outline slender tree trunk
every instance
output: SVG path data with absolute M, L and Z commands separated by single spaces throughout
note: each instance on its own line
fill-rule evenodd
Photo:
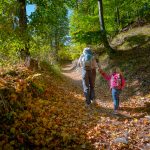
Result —
M 118 28 L 120 25 L 120 14 L 119 9 L 118 2 L 119 1 L 115 0 L 115 15 L 116 21 Z
M 22 59 L 26 59 L 24 60 L 28 62 L 24 62 L 29 64 L 26 64 L 29 66 L 30 64 L 29 59 L 30 61 L 29 45 L 29 41 L 27 31 L 27 23 L 26 8 L 26 0 L 18 0 L 19 6 L 19 21 L 20 35 L 21 39 L 23 42 L 25 46 L 24 48 L 20 50 L 20 51 L 22 58 Z
M 100 26 L 101 32 L 103 39 L 103 43 L 107 50 L 108 55 L 109 54 L 114 53 L 114 50 L 111 48 L 107 39 L 105 27 L 103 15 L 103 7 L 102 0 L 98 0 L 99 14 Z
M 120 24 L 120 18 L 119 9 L 117 5 L 116 9 L 117 21 L 118 27 Z
M 76 0 L 76 8 L 78 11 L 78 0 Z
M 118 32 L 119 31 L 120 23 L 120 15 L 118 6 L 116 6 L 115 9 L 115 15 L 114 13 L 115 17 L 115 20 L 114 20 L 116 24 L 115 25 L 115 31 Z
M 60 60 L 59 59 L 58 54 L 59 49 L 59 45 L 58 34 L 56 30 L 55 35 L 55 51 L 56 61 Z
M 27 26 L 27 22 L 26 13 L 26 0 L 18 0 L 19 4 L 19 23 L 20 29 L 22 33 L 26 30 Z

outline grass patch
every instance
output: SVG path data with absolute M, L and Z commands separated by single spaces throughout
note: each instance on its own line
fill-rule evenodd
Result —
M 43 60 L 40 64 L 42 72 L 43 71 L 47 71 L 52 75 L 56 75 L 54 76 L 60 78 L 61 76 L 61 72 L 60 65 L 58 64 L 49 64 L 48 62 L 44 61 Z

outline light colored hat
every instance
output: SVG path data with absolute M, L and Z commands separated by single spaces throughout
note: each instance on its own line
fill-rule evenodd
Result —
M 90 48 L 88 47 L 86 47 L 85 49 L 84 47 L 83 54 L 88 54 L 92 55 L 92 52 Z

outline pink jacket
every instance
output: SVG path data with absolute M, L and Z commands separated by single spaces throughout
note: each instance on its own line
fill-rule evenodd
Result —
M 109 81 L 110 89 L 114 88 L 115 86 L 113 82 L 111 80 L 112 76 L 116 75 L 118 73 L 114 73 L 110 75 L 107 74 L 100 69 L 99 70 L 100 73 L 104 78 L 105 79 L 108 81 Z M 121 74 L 122 84 L 120 87 L 117 88 L 121 90 L 124 88 L 125 84 L 125 80 L 123 76 Z

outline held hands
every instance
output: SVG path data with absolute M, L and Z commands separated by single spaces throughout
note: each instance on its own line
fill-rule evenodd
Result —
M 99 73 L 100 72 L 101 74 L 102 70 L 101 67 L 99 63 L 97 63 Z
M 98 70 L 100 72 L 103 70 L 99 67 Z

